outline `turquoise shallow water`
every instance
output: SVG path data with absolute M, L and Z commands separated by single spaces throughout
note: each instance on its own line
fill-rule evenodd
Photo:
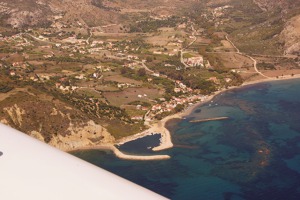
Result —
M 300 80 L 289 80 L 267 83 L 263 83 L 232 90 L 215 97 L 212 102 L 198 108 L 184 120 L 175 120 L 168 122 L 168 127 L 172 133 L 172 137 L 175 148 L 161 152 L 161 154 L 170 154 L 172 159 L 164 161 L 127 161 L 116 158 L 112 153 L 94 150 L 76 152 L 75 155 L 108 170 L 156 192 L 172 199 L 255 199 L 300 199 Z M 151 154 L 148 148 L 156 145 L 160 135 L 153 135 L 119 147 L 125 152 L 138 154 Z M 190 123 L 189 120 L 211 117 L 220 117 L 227 116 L 229 120 L 197 123 Z

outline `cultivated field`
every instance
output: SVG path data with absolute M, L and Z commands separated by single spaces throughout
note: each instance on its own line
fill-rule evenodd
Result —
M 124 77 L 121 75 L 111 75 L 113 76 L 108 76 L 103 79 L 106 81 L 111 81 L 121 83 L 126 83 L 138 85 L 142 85 L 143 83 L 141 81 L 137 81 L 129 78 Z
M 151 103 L 151 100 L 162 97 L 163 93 L 163 92 L 157 89 L 141 88 L 127 88 L 122 91 L 118 92 L 104 92 L 103 94 L 105 98 L 109 101 L 111 105 L 118 106 L 126 105 L 127 104 L 134 101 L 143 101 Z M 143 97 L 138 97 L 138 95 L 140 95 Z

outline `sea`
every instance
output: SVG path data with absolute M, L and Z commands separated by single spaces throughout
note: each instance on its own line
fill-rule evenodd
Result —
M 171 159 L 158 161 L 130 161 L 117 158 L 111 152 L 92 150 L 75 152 L 74 155 L 151 190 L 168 198 L 178 200 L 240 200 L 244 199 L 255 200 L 300 200 L 300 79 L 293 79 L 255 84 L 227 91 L 218 95 L 211 101 L 197 108 L 183 120 L 175 119 L 168 122 L 166 127 L 171 131 L 174 148 L 162 151 L 158 153 L 171 155 Z M 117 148 L 129 154 L 144 155 L 158 154 L 152 152 L 151 148 L 159 144 L 160 134 L 155 134 L 125 144 Z M 216 117 L 229 117 L 225 120 L 200 122 L 190 122 L 194 120 L 205 119 Z

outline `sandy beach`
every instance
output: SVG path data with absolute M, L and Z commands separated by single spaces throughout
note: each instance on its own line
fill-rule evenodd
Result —
M 277 81 L 284 80 L 296 79 L 300 78 L 300 74 L 296 74 L 292 76 L 290 75 L 278 76 L 278 78 L 276 77 L 272 77 L 256 80 L 254 81 L 244 82 L 240 87 L 244 86 L 249 85 L 265 82 Z

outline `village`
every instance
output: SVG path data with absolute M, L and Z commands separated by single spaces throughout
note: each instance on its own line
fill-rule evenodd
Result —
M 300 0 L 0 0 L 0 154 L 2 177 L 0 199 L 142 199 L 203 199 L 300 199 L 300 78 Z
M 80 107 L 82 111 L 90 113 L 95 117 L 100 118 L 105 115 L 102 107 L 113 106 L 108 109 L 113 113 L 108 114 L 109 118 L 117 116 L 126 122 L 147 124 L 174 113 L 180 112 L 190 105 L 205 100 L 210 92 L 216 91 L 234 83 L 234 77 L 230 71 L 225 77 L 214 72 L 214 67 L 209 60 L 197 51 L 187 49 L 192 46 L 202 45 L 197 40 L 204 41 L 209 45 L 209 40 L 203 39 L 203 31 L 196 30 L 193 23 L 187 19 L 174 19 L 170 16 L 152 17 L 151 20 L 158 21 L 163 20 L 178 21 L 174 27 L 166 27 L 158 28 L 156 33 L 130 33 L 108 34 L 103 30 L 117 26 L 113 25 L 86 29 L 79 21 L 73 29 L 57 22 L 61 18 L 58 16 L 56 22 L 52 25 L 54 29 L 30 29 L 8 36 L 0 35 L 0 42 L 3 47 L 0 67 L 12 80 L 24 82 L 30 85 L 39 85 L 44 84 L 48 90 Z M 199 73 L 204 75 L 194 76 Z M 192 77 L 190 73 L 196 73 Z M 201 80 L 198 84 L 197 79 Z

